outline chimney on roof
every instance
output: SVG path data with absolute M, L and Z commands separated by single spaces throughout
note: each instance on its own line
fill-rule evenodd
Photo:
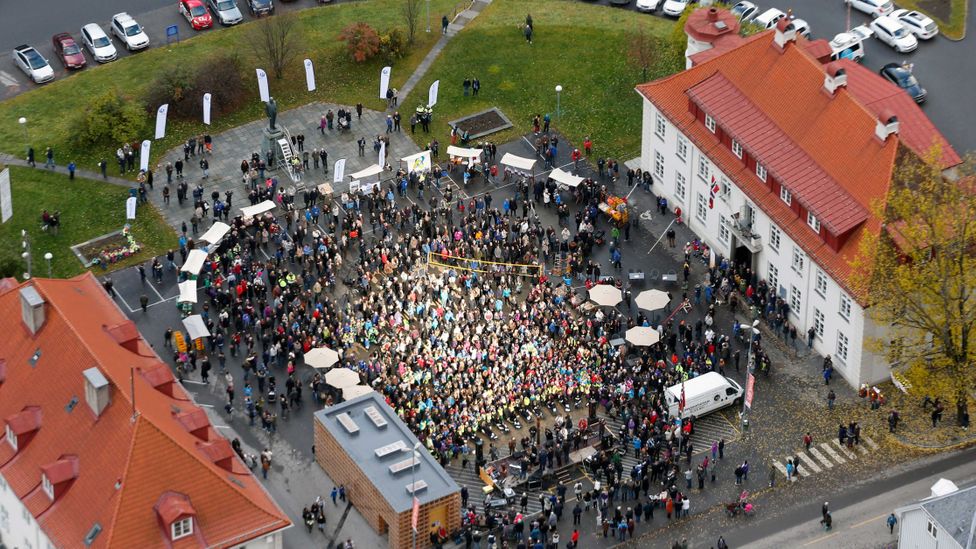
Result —
M 794 24 L 787 17 L 783 17 L 776 23 L 774 38 L 774 43 L 778 48 L 781 51 L 785 50 L 785 47 L 788 42 L 795 42 L 797 33 Z
M 846 87 L 847 80 L 846 71 L 841 67 L 839 63 L 835 61 L 827 64 L 825 68 L 826 72 L 824 82 L 824 87 L 828 94 L 833 96 L 838 88 L 842 87 Z
M 45 322 L 45 302 L 33 285 L 28 285 L 23 287 L 19 291 L 21 304 L 22 318 L 23 322 L 32 335 L 36 335 L 43 326 Z
M 713 7 L 708 9 L 707 14 L 707 19 L 709 22 L 713 22 L 718 21 L 718 10 Z
M 880 141 L 885 142 L 889 136 L 898 133 L 899 127 L 899 122 L 897 116 L 889 109 L 883 109 L 879 115 L 879 118 L 876 124 L 876 136 Z
M 111 398 L 110 391 L 110 383 L 96 366 L 83 371 L 83 375 L 85 379 L 85 396 L 87 404 L 98 418 L 110 402 Z

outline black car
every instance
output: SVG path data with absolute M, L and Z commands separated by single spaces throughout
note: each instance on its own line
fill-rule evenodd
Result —
M 888 63 L 879 72 L 881 76 L 885 78 L 904 90 L 914 99 L 916 103 L 922 103 L 926 100 L 927 92 L 919 83 L 911 71 L 911 65 L 903 65 L 896 63 Z
M 254 16 L 263 15 L 269 15 L 274 13 L 274 9 L 273 0 L 248 0 L 248 5 L 250 13 Z

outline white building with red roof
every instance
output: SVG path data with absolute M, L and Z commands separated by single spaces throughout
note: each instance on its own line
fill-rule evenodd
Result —
M 4 432 L 0 445 L 0 542 L 22 549 L 80 548 L 256 548 L 281 549 L 283 531 L 292 523 L 183 388 L 90 273 L 68 280 L 35 279 L 22 284 L 0 283 L 0 360 L 0 428 Z
M 681 208 L 684 221 L 710 248 L 738 264 L 746 264 L 789 305 L 788 321 L 799 331 L 798 344 L 806 344 L 807 329 L 814 328 L 814 348 L 823 355 L 832 355 L 836 371 L 854 387 L 886 378 L 890 369 L 884 359 L 864 348 L 865 339 L 884 333 L 865 313 L 866 299 L 855 288 L 852 262 L 865 235 L 879 233 L 882 224 L 872 207 L 885 201 L 896 164 L 902 154 L 926 155 L 933 144 L 941 147 L 943 168 L 959 164 L 962 160 L 907 94 L 870 71 L 847 61 L 823 63 L 786 20 L 774 29 L 745 38 L 732 31 L 726 11 L 701 9 L 688 18 L 688 70 L 636 87 L 643 100 L 641 169 L 652 173 L 654 194 L 667 198 L 670 209 Z

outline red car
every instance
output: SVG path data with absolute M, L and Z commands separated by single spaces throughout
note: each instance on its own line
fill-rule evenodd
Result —
M 191 25 L 194 30 L 201 30 L 210 28 L 214 25 L 208 9 L 206 8 L 201 0 L 181 0 L 179 4 L 179 11 L 187 20 Z
M 53 36 L 52 41 L 55 52 L 57 56 L 65 67 L 69 69 L 80 69 L 86 66 L 86 59 L 82 50 L 73 39 L 69 33 L 61 33 Z

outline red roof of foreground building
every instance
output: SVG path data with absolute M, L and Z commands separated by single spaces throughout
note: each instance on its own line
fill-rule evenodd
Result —
M 863 302 L 850 281 L 851 265 L 865 232 L 878 233 L 881 221 L 869 213 L 874 201 L 886 198 L 900 141 L 895 135 L 882 142 L 875 134 L 877 116 L 842 87 L 832 96 L 824 90 L 824 67 L 793 41 L 782 49 L 773 44 L 774 30 L 744 38 L 738 47 L 680 73 L 637 87 L 637 91 L 649 100 L 725 174 L 823 269 Z M 691 114 L 688 102 L 695 102 L 762 164 L 778 165 L 779 180 L 786 188 L 804 197 L 805 205 L 837 229 L 851 234 L 836 253 L 754 173 Z
M 0 440 L 0 473 L 26 505 L 51 541 L 58 547 L 85 547 L 85 537 L 97 532 L 89 547 L 181 548 L 190 546 L 233 547 L 290 526 L 288 518 L 240 460 L 226 453 L 228 446 L 179 384 L 166 383 L 159 378 L 169 370 L 140 337 L 134 346 L 127 327 L 123 338 L 118 337 L 127 320 L 90 272 L 70 280 L 35 280 L 0 294 L 0 310 L 9 311 L 0 317 L 0 359 L 6 363 L 5 377 L 0 380 L 0 417 L 25 432 L 15 451 L 9 443 Z M 45 322 L 34 336 L 15 312 L 21 309 L 20 290 L 32 286 L 45 302 Z M 110 403 L 98 416 L 86 401 L 85 371 L 95 367 L 109 385 Z M 167 521 L 189 509 L 194 517 L 194 536 L 170 542 Z M 41 488 L 43 472 L 55 486 L 53 503 Z M 131 384 L 135 386 L 135 405 L 132 397 Z

